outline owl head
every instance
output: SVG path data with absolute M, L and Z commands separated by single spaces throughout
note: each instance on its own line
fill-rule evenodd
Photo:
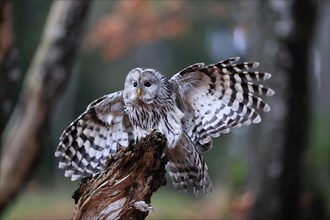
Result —
M 126 78 L 125 84 L 124 95 L 125 101 L 130 103 L 137 102 L 142 102 L 145 104 L 151 104 L 157 102 L 165 96 L 163 95 L 167 95 L 166 92 L 164 94 L 164 88 L 168 83 L 165 77 L 157 71 L 153 69 L 146 68 L 135 68 L 129 72 Z

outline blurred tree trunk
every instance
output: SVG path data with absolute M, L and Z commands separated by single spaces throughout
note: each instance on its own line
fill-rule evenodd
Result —
M 40 151 L 40 146 L 42 139 L 46 137 L 48 125 L 52 112 L 56 106 L 58 98 L 62 95 L 65 87 L 69 81 L 71 71 L 80 43 L 82 36 L 82 31 L 86 18 L 88 9 L 91 1 L 78 0 L 80 1 L 54 1 L 47 20 L 42 41 L 30 66 L 17 104 L 4 132 L 2 137 L 0 185 L 0 209 L 2 212 L 5 206 L 15 195 L 24 184 L 31 171 Z
M 2 134 L 13 107 L 15 96 L 15 92 L 21 79 L 21 73 L 17 66 L 18 57 L 19 55 L 18 51 L 16 47 L 16 37 L 13 29 L 12 6 L 11 1 L 7 0 L 2 0 L 4 1 L 0 1 L 0 104 L 0 134 Z
M 286 220 L 301 219 L 299 203 L 302 186 L 302 154 L 307 149 L 310 119 L 309 81 L 311 44 L 315 27 L 317 1 L 313 0 L 299 1 L 251 1 L 244 3 L 249 10 L 246 15 L 254 17 L 255 24 L 251 24 L 254 38 L 250 41 L 252 57 L 262 62 L 261 70 L 273 73 L 273 77 L 267 84 L 277 92 L 270 102 L 272 111 L 264 117 L 263 123 L 250 134 L 251 140 L 248 158 L 250 183 L 256 192 L 256 199 L 249 216 L 250 220 L 261 219 L 276 220 L 281 219 Z

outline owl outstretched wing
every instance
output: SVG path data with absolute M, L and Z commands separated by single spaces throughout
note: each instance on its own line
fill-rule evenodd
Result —
M 96 100 L 89 105 L 84 113 L 83 113 L 73 122 L 69 126 L 62 134 L 60 138 L 60 142 L 55 153 L 55 156 L 60 158 L 59 168 L 65 169 L 65 176 L 75 180 L 82 176 L 86 176 L 96 174 L 103 170 L 106 165 L 107 158 L 116 152 L 118 145 L 127 147 L 131 137 L 131 125 L 124 110 L 123 91 L 119 91 L 102 97 Z
M 260 64 L 256 62 L 245 62 L 237 64 L 239 57 L 235 57 L 218 63 L 206 66 L 202 63 L 198 63 L 188 67 L 173 76 L 169 81 L 177 94 L 177 102 L 183 110 L 186 116 L 184 123 L 186 132 L 200 152 L 208 151 L 212 146 L 212 141 L 211 137 L 217 137 L 222 133 L 227 133 L 233 128 L 260 122 L 261 118 L 257 110 L 261 110 L 266 112 L 270 110 L 270 106 L 257 95 L 263 95 L 270 96 L 274 94 L 274 91 L 259 84 L 256 84 L 252 81 L 259 81 L 269 79 L 272 75 L 264 72 L 250 71 Z

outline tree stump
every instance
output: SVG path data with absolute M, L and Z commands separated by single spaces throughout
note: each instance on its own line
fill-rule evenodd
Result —
M 167 162 L 167 158 L 163 152 L 166 142 L 165 136 L 157 132 L 150 133 L 150 135 L 134 144 L 130 144 L 129 148 L 122 148 L 109 159 L 107 167 L 99 176 L 82 179 L 79 187 L 72 196 L 76 203 L 73 219 L 143 219 L 148 215 L 149 211 L 154 211 L 154 209 L 150 204 L 152 194 L 160 187 L 166 185 L 165 168 Z

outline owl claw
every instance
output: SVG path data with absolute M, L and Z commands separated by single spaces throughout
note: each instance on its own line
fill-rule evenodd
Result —
M 158 132 L 158 130 L 156 129 L 148 129 L 148 134 L 151 135 L 154 133 Z

